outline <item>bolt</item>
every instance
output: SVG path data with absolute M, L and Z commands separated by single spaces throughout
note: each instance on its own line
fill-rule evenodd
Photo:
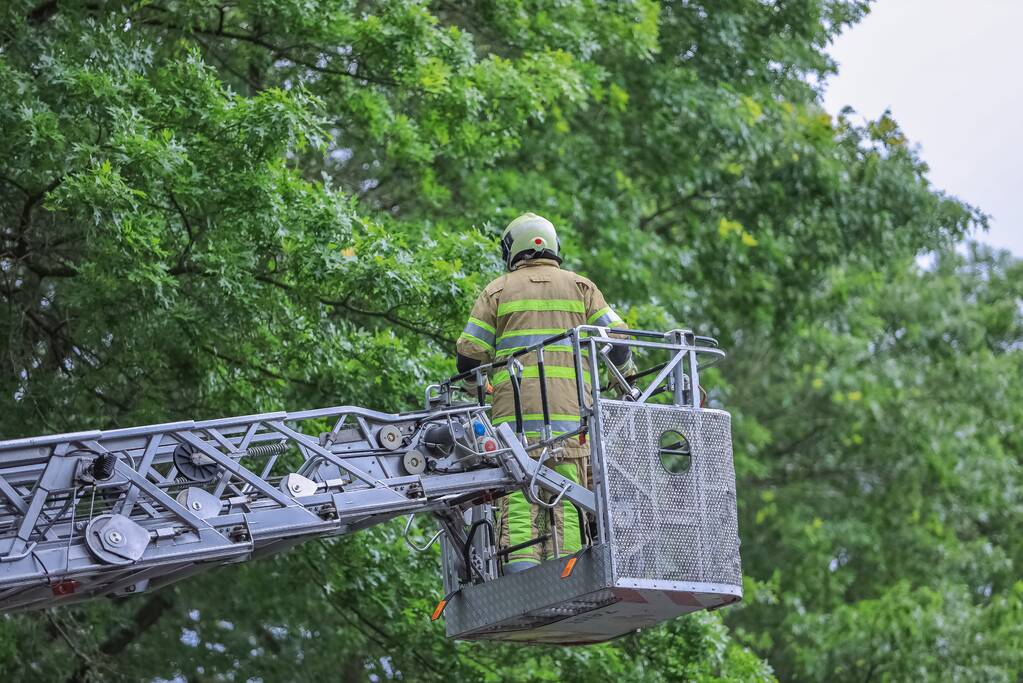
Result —
M 201 509 L 203 507 L 202 506 L 201 502 L 197 501 L 193 501 L 191 504 L 192 509 L 197 511 Z
M 119 545 L 124 541 L 122 534 L 115 530 L 111 530 L 106 534 L 106 538 L 108 542 L 114 545 Z
M 296 493 L 300 491 L 301 487 L 299 483 L 295 482 L 290 487 L 292 491 Z

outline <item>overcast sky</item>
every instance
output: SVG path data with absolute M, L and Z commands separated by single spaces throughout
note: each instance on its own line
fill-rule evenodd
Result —
M 1023 58 L 1020 47 L 1023 24 L 1023 0 L 879 0 L 864 21 L 839 38 L 829 51 L 840 64 L 839 75 L 830 80 L 824 103 L 832 114 L 849 104 L 863 117 L 876 118 L 888 107 L 910 140 L 920 145 L 922 158 L 929 164 L 931 183 L 990 214 L 991 230 L 978 238 L 1023 256 Z

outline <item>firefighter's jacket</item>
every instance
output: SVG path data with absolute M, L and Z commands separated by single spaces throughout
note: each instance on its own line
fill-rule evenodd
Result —
M 463 332 L 457 342 L 457 353 L 484 363 L 498 362 L 490 376 L 493 389 L 491 416 L 494 425 L 515 421 L 513 391 L 508 372 L 501 364 L 511 353 L 582 324 L 610 327 L 625 326 L 620 318 L 607 304 L 600 290 L 587 278 L 563 269 L 552 259 L 537 259 L 518 262 L 514 270 L 495 279 L 479 294 Z M 562 344 L 545 347 L 544 359 L 552 433 L 558 435 L 578 429 L 580 422 L 576 376 L 570 345 L 566 339 Z M 543 424 L 536 355 L 530 352 L 517 358 L 524 365 L 521 397 L 525 436 L 540 437 Z M 585 385 L 590 387 L 589 364 L 583 361 Z

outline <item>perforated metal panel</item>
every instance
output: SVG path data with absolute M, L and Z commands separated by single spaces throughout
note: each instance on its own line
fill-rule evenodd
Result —
M 594 457 L 594 477 L 605 484 L 596 488 L 598 514 L 608 520 L 611 542 L 592 546 L 578 555 L 575 571 L 564 575 L 566 559 L 547 562 L 526 571 L 476 585 L 467 585 L 452 596 L 445 613 L 449 637 L 566 644 L 600 642 L 696 610 L 721 607 L 742 598 L 730 416 L 723 411 L 600 401 L 601 438 L 594 438 Z M 675 475 L 664 469 L 659 455 L 661 434 L 672 429 L 685 437 L 690 457 L 687 470 Z
M 625 403 L 601 399 L 602 428 L 601 432 L 609 497 L 608 506 L 614 573 L 619 585 L 626 585 L 628 580 L 679 582 L 701 582 L 742 586 L 736 514 L 736 500 L 729 414 L 722 411 Z M 672 475 L 663 467 L 659 453 L 660 436 L 668 430 L 677 430 L 689 441 L 692 462 L 686 472 Z

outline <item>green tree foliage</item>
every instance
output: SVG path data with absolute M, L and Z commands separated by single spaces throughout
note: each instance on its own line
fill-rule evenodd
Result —
M 835 273 L 815 298 L 816 315 L 756 359 L 738 359 L 731 381 L 759 399 L 744 406 L 745 417 L 756 419 L 762 435 L 748 450 L 757 464 L 745 476 L 743 520 L 746 565 L 764 567 L 764 593 L 735 620 L 779 670 L 818 680 L 835 674 L 844 679 L 1016 680 L 1023 660 L 1023 582 L 1019 582 L 1023 548 L 1015 529 L 1023 511 L 1021 466 L 1023 405 L 1018 378 L 1023 376 L 1023 262 L 973 245 L 967 253 L 945 252 L 926 271 L 909 264 L 888 274 L 865 271 Z M 778 555 L 789 559 L 773 573 L 767 570 Z
M 522 210 L 539 210 L 560 226 L 570 266 L 592 276 L 635 326 L 688 326 L 719 336 L 733 355 L 711 379 L 712 398 L 733 411 L 747 601 L 724 615 L 695 615 L 603 647 L 538 649 L 447 642 L 427 616 L 438 596 L 437 555 L 410 553 L 391 526 L 223 571 L 125 602 L 0 619 L 0 674 L 6 679 L 369 680 L 771 680 L 1017 680 L 1023 665 L 1021 548 L 1014 532 L 1021 505 L 1021 266 L 1007 255 L 955 247 L 985 216 L 928 185 L 925 165 L 889 115 L 863 125 L 822 111 L 817 87 L 834 68 L 823 51 L 829 40 L 868 9 L 860 0 L 685 2 L 375 2 L 169 0 L 165 2 L 15 0 L 0 7 L 0 344 L 0 435 L 8 436 L 348 403 L 395 411 L 417 405 L 426 382 L 451 371 L 450 348 L 475 293 L 499 270 L 495 229 Z M 933 268 L 915 264 L 920 253 L 933 253 Z

